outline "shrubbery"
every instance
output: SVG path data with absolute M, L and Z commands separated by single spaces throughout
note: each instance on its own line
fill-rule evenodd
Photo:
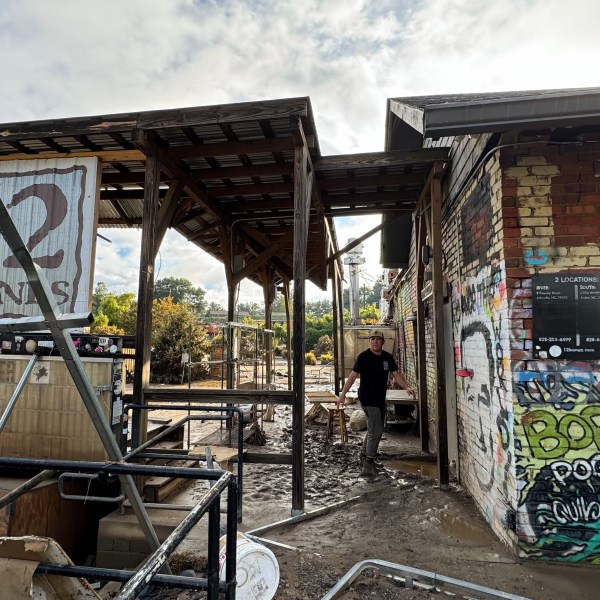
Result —
M 317 360 L 315 355 L 314 352 L 307 352 L 305 355 L 305 365 L 309 365 L 313 366 L 317 364 Z

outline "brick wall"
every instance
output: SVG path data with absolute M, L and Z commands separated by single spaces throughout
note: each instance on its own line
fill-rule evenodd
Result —
M 517 531 L 521 556 L 570 561 L 597 562 L 600 558 L 600 399 L 599 387 L 600 360 L 566 360 L 542 355 L 533 348 L 532 276 L 537 274 L 600 273 L 600 143 L 566 144 L 524 145 L 503 149 L 501 154 L 507 297 L 509 302 L 512 387 L 515 418 L 514 434 L 515 438 Z
M 444 250 L 448 258 L 445 269 L 452 291 L 453 338 L 456 369 L 471 371 L 471 377 L 456 376 L 456 381 L 460 479 L 496 533 L 508 544 L 514 543 L 511 534 L 504 525 L 507 515 L 514 506 L 514 467 L 511 448 L 512 431 L 512 402 L 509 363 L 510 352 L 503 244 L 502 179 L 498 154 L 490 157 L 471 181 L 445 219 Z
M 456 377 L 460 480 L 498 536 L 525 556 L 555 560 L 600 562 L 600 360 L 568 360 L 541 354 L 533 346 L 532 276 L 548 274 L 597 274 L 600 282 L 600 143 L 551 143 L 538 135 L 532 143 L 522 137 L 518 144 L 497 150 L 476 172 L 457 199 L 446 189 L 443 216 L 443 274 L 451 289 L 453 342 L 456 368 L 472 370 L 472 377 Z M 427 384 L 431 434 L 435 434 L 435 367 L 431 305 L 426 321 Z M 410 290 L 411 309 L 416 306 L 414 263 L 404 286 Z M 408 377 L 414 377 L 414 363 L 407 362 Z M 431 450 L 436 450 L 436 439 L 432 437 Z M 409 314 L 404 300 L 403 316 Z

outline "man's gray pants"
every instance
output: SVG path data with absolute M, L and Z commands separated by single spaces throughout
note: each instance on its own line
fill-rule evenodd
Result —
M 374 460 L 377 454 L 377 450 L 383 433 L 384 419 L 385 415 L 383 410 L 377 407 L 363 405 L 362 408 L 366 415 L 367 419 L 367 433 L 364 439 L 362 452 L 368 460 Z

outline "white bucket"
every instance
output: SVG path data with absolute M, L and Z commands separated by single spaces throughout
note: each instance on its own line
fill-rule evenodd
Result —
M 236 579 L 237 584 L 235 597 L 239 600 L 273 600 L 279 584 L 280 572 L 277 560 L 272 551 L 265 547 L 238 533 L 237 542 Z M 219 575 L 221 580 L 225 580 L 226 540 L 226 535 L 220 538 Z

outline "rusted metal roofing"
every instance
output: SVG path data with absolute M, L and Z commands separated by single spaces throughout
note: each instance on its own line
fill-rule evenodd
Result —
M 277 243 L 280 250 L 268 260 L 277 281 L 293 279 L 294 167 L 295 148 L 290 118 L 300 120 L 315 172 L 307 254 L 307 272 L 311 280 L 322 288 L 326 288 L 328 272 L 321 267 L 337 251 L 332 217 L 358 214 L 412 211 L 435 161 L 448 161 L 447 149 L 421 149 L 409 152 L 388 152 L 322 157 L 309 97 L 225 105 L 5 124 L 0 125 L 0 160 L 97 155 L 103 160 L 98 225 L 106 227 L 136 227 L 142 224 L 146 154 L 157 152 L 161 163 L 161 197 L 177 203 L 168 224 L 190 241 L 220 260 L 224 259 L 221 230 L 231 239 L 241 239 L 246 262 Z M 169 187 L 176 179 L 182 183 L 182 192 L 172 199 L 166 194 Z M 248 277 L 258 282 L 260 276 L 255 272 Z

